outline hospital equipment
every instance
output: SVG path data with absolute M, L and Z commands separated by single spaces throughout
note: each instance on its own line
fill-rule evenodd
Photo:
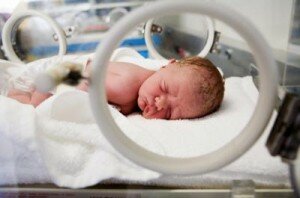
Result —
M 300 191 L 300 178 L 299 172 L 300 168 L 299 157 L 299 147 L 300 143 L 299 139 L 300 131 L 300 99 L 299 95 L 288 93 L 285 97 L 283 103 L 276 121 L 274 125 L 268 140 L 267 142 L 267 146 L 270 152 L 274 156 L 279 156 L 289 164 L 290 168 L 290 173 L 292 184 L 298 196 Z
M 58 53 L 61 54 L 61 50 L 59 53 L 59 48 L 65 47 L 68 54 L 81 53 L 89 53 L 93 52 L 109 28 L 121 17 L 125 15 L 131 10 L 138 6 L 142 5 L 148 1 L 138 2 L 127 1 L 129 2 L 121 2 L 92 4 L 67 5 L 52 9 L 42 7 L 39 11 L 40 15 L 37 15 L 38 10 L 33 10 L 33 14 L 29 14 L 31 9 L 28 9 L 25 14 L 20 12 L 14 16 L 19 18 L 17 19 L 9 19 L 13 24 L 13 34 L 7 35 L 8 43 L 13 42 L 13 46 L 18 50 L 17 54 L 22 61 L 29 62 L 33 60 L 52 56 Z M 147 51 L 144 42 L 143 37 L 139 30 L 136 30 L 129 34 L 122 44 L 122 46 L 130 46 L 147 55 Z M 53 19 L 54 23 L 59 24 L 61 31 L 59 32 L 51 25 L 47 25 L 47 20 L 42 15 L 48 15 L 48 17 Z M 66 45 L 60 42 L 57 45 L 57 41 L 61 37 L 60 32 L 66 37 Z M 10 59 L 10 52 L 6 52 L 8 55 L 8 59 Z M 37 9 L 38 6 L 27 6 Z M 53 6 L 49 1 L 49 7 Z M 34 4 L 31 1 L 29 5 Z
M 175 17 L 197 18 L 199 23 L 195 24 L 193 32 L 190 31 L 186 33 L 181 29 L 186 29 L 186 27 L 176 29 L 176 24 L 164 23 L 162 18 L 161 20 L 163 25 L 158 25 L 161 30 L 156 35 L 153 29 L 154 24 L 158 23 L 152 19 L 147 21 L 145 28 L 145 41 L 148 48 L 151 56 L 157 59 L 171 58 L 182 58 L 189 55 L 197 55 L 201 57 L 205 57 L 210 51 L 213 47 L 215 41 L 215 34 L 213 22 L 209 17 L 205 17 L 197 15 L 191 16 L 184 16 L 186 15 L 178 16 Z M 169 15 L 167 20 L 173 20 L 169 18 L 171 17 Z M 154 38 L 159 41 L 153 41 L 153 37 Z M 164 57 L 160 54 L 165 54 L 166 57 Z M 176 50 L 176 52 L 172 53 L 172 50 Z M 184 53 L 180 57 L 180 53 Z M 172 54 L 166 54 L 167 52 L 170 53 Z M 165 49 L 167 45 L 167 49 Z M 176 42 L 178 43 L 171 43 Z
M 40 17 L 50 24 L 51 26 L 54 30 L 56 34 L 59 44 L 59 55 L 64 55 L 66 52 L 66 38 L 65 33 L 59 25 L 53 20 L 48 16 L 42 13 L 34 11 L 26 11 L 23 13 L 17 14 L 11 17 L 5 25 L 3 29 L 2 39 L 4 50 L 6 55 L 11 61 L 19 63 L 23 63 L 22 62 L 16 54 L 13 48 L 12 42 L 11 39 L 11 32 L 15 33 L 16 24 L 17 24 L 21 22 L 20 20 L 27 17 L 32 16 L 36 16 Z
M 152 169 L 160 171 L 169 174 L 193 174 L 197 172 L 203 173 L 217 169 L 237 158 L 250 148 L 260 135 L 266 125 L 273 110 L 277 93 L 277 78 L 276 80 L 275 62 L 265 41 L 246 18 L 242 17 L 236 17 L 238 14 L 229 8 L 230 12 L 224 12 L 223 8 L 213 4 L 205 4 L 189 1 L 187 2 L 174 2 L 171 4 L 167 2 L 161 2 L 134 12 L 123 19 L 113 27 L 110 35 L 102 43 L 96 53 L 97 55 L 95 59 L 94 65 L 100 65 L 104 67 L 95 67 L 95 72 L 92 77 L 92 82 L 101 82 L 92 84 L 91 99 L 93 110 L 99 125 L 108 140 L 124 155 L 137 163 Z M 109 113 L 106 105 L 103 84 L 106 63 L 111 53 L 125 33 L 138 23 L 146 20 L 160 13 L 172 13 L 177 11 L 179 12 L 183 11 L 198 12 L 222 20 L 238 30 L 247 40 L 255 55 L 260 71 L 260 94 L 258 103 L 254 114 L 251 120 L 241 134 L 231 141 L 233 144 L 225 146 L 212 153 L 196 158 L 183 159 L 165 157 L 146 151 L 126 137 L 122 133 L 115 124 Z M 232 13 L 236 13 L 235 18 L 231 15 Z M 111 123 L 105 125 L 100 123 Z

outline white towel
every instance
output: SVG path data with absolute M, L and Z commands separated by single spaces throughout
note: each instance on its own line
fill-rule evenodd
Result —
M 118 180 L 145 183 L 190 186 L 228 184 L 233 179 L 252 179 L 259 184 L 270 185 L 289 185 L 287 167 L 277 158 L 270 157 L 264 145 L 267 133 L 242 157 L 230 165 L 218 171 L 203 175 L 190 177 L 184 177 L 164 176 L 136 165 L 117 153 L 102 135 L 95 123 L 90 110 L 87 93 L 71 90 L 54 96 L 44 102 L 36 109 L 28 105 L 21 104 L 11 99 L 0 96 L 0 184 L 33 183 L 53 182 L 59 186 L 75 188 L 90 186 L 106 179 L 114 178 Z M 258 94 L 250 77 L 244 78 L 230 78 L 225 80 L 225 97 L 221 109 L 215 113 L 200 119 L 171 121 L 161 120 L 148 120 L 137 114 L 126 117 L 119 113 L 116 109 L 110 108 L 113 116 L 124 133 L 139 144 L 152 151 L 165 155 L 180 157 L 189 157 L 213 151 L 223 145 L 240 132 L 251 116 Z M 137 63 L 146 63 L 144 67 L 158 65 L 158 62 L 136 58 L 130 61 Z M 128 61 L 131 57 L 122 57 Z
M 157 178 L 159 174 L 139 167 L 131 163 L 125 158 L 117 153 L 102 135 L 94 121 L 89 105 L 88 97 L 87 93 L 80 91 L 67 91 L 48 100 L 37 109 L 38 113 L 37 122 L 38 139 L 40 144 L 42 155 L 54 183 L 60 186 L 76 187 L 83 187 L 95 184 L 105 179 L 112 178 L 123 178 L 135 180 L 140 180 L 144 181 L 150 179 Z M 152 149 L 157 151 L 160 147 L 145 134 L 129 123 L 127 118 L 111 106 L 111 112 L 116 122 L 120 125 L 122 129 L 127 131 L 127 135 L 134 139 L 146 144 Z
M 0 96 L 0 172 L 0 185 L 7 184 L 30 183 L 44 183 L 51 182 L 50 178 L 42 160 L 36 139 L 36 113 L 34 108 L 30 105 L 24 105 L 12 99 Z
M 272 185 L 288 185 L 287 167 L 281 163 L 279 159 L 270 157 L 264 145 L 266 135 L 246 154 L 237 161 L 221 170 L 200 176 L 178 178 L 170 176 L 162 176 L 158 178 L 159 174 L 145 169 L 133 164 L 117 153 L 105 139 L 94 123 L 89 107 L 87 93 L 79 91 L 68 91 L 55 96 L 44 102 L 37 110 L 28 105 L 24 105 L 10 99 L 1 96 L 0 105 L 5 108 L 0 109 L 0 144 L 2 148 L 0 154 L 0 184 L 33 183 L 53 182 L 59 186 L 63 186 L 75 188 L 89 186 L 110 178 L 133 181 L 153 183 L 173 185 L 190 185 L 227 184 L 233 179 L 252 179 L 259 184 Z M 123 131 L 131 138 L 146 148 L 161 154 L 180 157 L 188 157 L 209 152 L 219 147 L 227 142 L 243 128 L 250 116 L 254 102 L 244 93 L 253 88 L 250 78 L 231 78 L 226 80 L 226 92 L 223 106 L 219 111 L 201 119 L 172 121 L 160 120 L 147 120 L 137 114 L 126 117 L 111 107 L 112 114 Z

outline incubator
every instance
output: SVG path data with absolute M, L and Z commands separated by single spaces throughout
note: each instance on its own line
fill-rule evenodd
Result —
M 143 4 L 148 1 L 129 1 L 125 2 L 119 1 L 93 3 L 91 2 L 74 3 L 70 2 L 46 2 L 39 1 L 35 2 L 28 2 L 25 7 L 32 10 L 40 11 L 41 13 L 37 14 L 33 13 L 30 14 L 31 17 L 23 17 L 22 20 L 16 19 L 20 23 L 14 26 L 12 41 L 16 54 L 25 62 L 47 57 L 62 53 L 62 52 L 70 54 L 90 53 L 94 52 L 98 44 L 102 39 L 107 31 L 122 17 L 129 13 L 133 9 Z M 129 46 L 136 49 L 141 53 L 146 54 L 147 52 L 144 40 L 140 30 L 137 30 L 130 33 L 120 46 Z M 59 30 L 46 19 L 51 16 L 60 28 Z M 66 49 L 61 49 L 67 45 L 61 42 L 61 36 L 65 34 L 68 45 Z M 55 10 L 51 8 L 55 6 Z M 57 41 L 59 41 L 59 45 L 57 45 Z M 40 15 L 46 15 L 44 17 Z
M 6 56 L 11 62 L 2 62 L 1 75 L 20 67 L 36 67 L 47 64 L 51 58 L 44 58 L 56 54 L 60 61 L 73 61 L 84 67 L 89 59 L 93 57 L 89 94 L 71 90 L 57 94 L 35 110 L 2 97 L 2 102 L 7 105 L 0 114 L 9 114 L 8 118 L 0 123 L 3 130 L 1 147 L 9 152 L 0 152 L 4 172 L 0 172 L 0 195 L 8 196 L 15 195 L 19 192 L 44 196 L 103 196 L 117 197 L 121 196 L 138 197 L 164 196 L 261 197 L 286 197 L 299 196 L 299 152 L 299 66 L 298 21 L 299 1 L 273 1 L 269 13 L 262 8 L 267 5 L 271 5 L 271 1 L 251 3 L 251 7 L 246 1 L 209 1 L 201 2 L 176 0 L 178 1 L 143 1 L 83 3 L 75 6 L 65 1 L 64 5 L 51 10 L 37 3 L 31 3 L 31 9 L 13 14 L 4 27 L 2 35 L 3 49 Z M 209 59 L 219 67 L 225 80 L 225 98 L 220 111 L 202 119 L 173 121 L 153 120 L 146 120 L 137 114 L 125 117 L 114 108 L 107 105 L 104 83 L 108 60 L 134 63 L 148 69 L 160 68 L 170 58 L 180 59 L 188 56 L 198 56 Z M 73 82 L 85 77 L 77 70 L 62 64 L 58 68 L 59 72 L 64 70 L 62 80 L 56 81 L 51 73 L 37 73 L 34 84 L 41 89 L 49 90 L 63 82 Z M 26 114 L 26 119 L 13 127 L 7 123 L 22 119 Z M 58 187 L 80 188 L 94 186 L 95 188 L 77 190 L 56 188 Z M 279 155 L 290 167 L 268 153 L 267 146 L 272 155 Z M 36 38 L 44 36 L 44 31 L 49 33 L 48 41 Z M 19 138 L 15 137 L 25 129 L 24 135 Z M 19 113 L 12 114 L 17 107 Z M 34 28 L 43 23 L 42 28 Z

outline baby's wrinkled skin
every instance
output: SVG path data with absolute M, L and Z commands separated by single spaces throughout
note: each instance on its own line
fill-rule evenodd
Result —
M 199 84 L 214 83 L 214 79 L 205 68 L 195 70 L 190 66 L 182 66 L 174 60 L 172 60 L 158 71 L 148 70 L 134 64 L 122 62 L 109 62 L 108 71 L 105 85 L 108 102 L 118 107 L 122 113 L 126 115 L 136 111 L 142 111 L 142 115 L 146 118 L 169 119 L 183 119 L 200 117 L 209 113 L 217 108 L 208 110 L 208 104 L 206 100 L 210 92 L 202 93 L 199 89 Z M 9 97 L 13 98 L 23 103 L 30 104 L 36 106 L 52 95 L 48 93 L 45 94 L 34 91 L 29 94 L 24 94 L 12 89 L 9 93 Z M 88 82 L 84 80 L 76 87 L 84 91 L 88 91 Z M 83 75 L 89 78 L 90 68 L 89 62 L 83 74 Z

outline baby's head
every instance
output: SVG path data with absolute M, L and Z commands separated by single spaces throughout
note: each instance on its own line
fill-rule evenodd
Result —
M 224 81 L 219 71 L 209 60 L 197 57 L 190 57 L 177 61 L 173 60 L 149 77 L 142 85 L 139 90 L 138 105 L 143 112 L 143 116 L 147 118 L 174 119 L 184 119 L 202 117 L 217 110 L 220 106 L 224 95 Z

